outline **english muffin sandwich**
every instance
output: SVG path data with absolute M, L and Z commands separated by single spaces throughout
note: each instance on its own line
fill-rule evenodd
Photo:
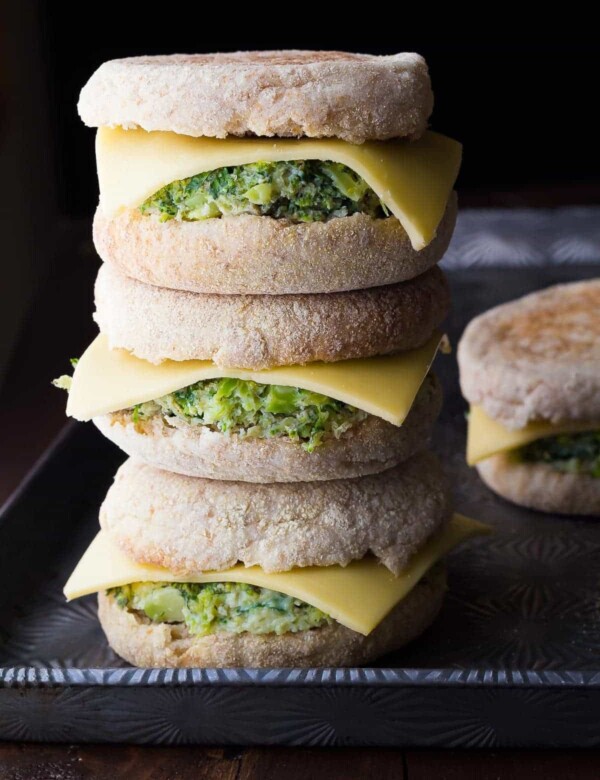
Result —
M 600 515 L 600 279 L 555 286 L 493 309 L 474 319 L 467 328 L 458 348 L 462 392 L 471 404 L 467 457 L 470 464 L 475 464 L 484 481 L 496 492 L 517 504 L 549 512 L 585 515 Z
M 109 265 L 102 266 L 96 286 L 96 318 L 102 333 L 78 362 L 72 382 L 67 376 L 59 382 L 71 390 L 66 413 L 80 420 L 93 419 L 101 431 L 127 453 L 154 466 L 190 476 L 258 482 L 324 480 L 375 473 L 392 467 L 425 448 L 441 405 L 441 388 L 430 367 L 441 341 L 438 328 L 449 307 L 448 288 L 442 273 L 437 267 L 408 282 L 371 290 L 296 296 L 218 296 L 157 288 L 128 278 Z
M 96 147 L 101 198 L 94 222 L 94 240 L 101 258 L 125 274 L 148 284 L 201 293 L 271 295 L 337 292 L 393 284 L 421 274 L 443 257 L 455 223 L 456 199 L 452 190 L 460 163 L 461 145 L 426 129 L 433 101 L 427 67 L 422 57 L 408 53 L 382 57 L 336 52 L 289 51 L 137 57 L 107 62 L 96 71 L 82 91 L 78 109 L 85 124 L 98 128 Z
M 81 561 L 64 589 L 68 599 L 99 591 L 99 615 L 108 640 L 118 654 L 137 666 L 343 666 L 363 663 L 403 645 L 421 633 L 435 618 L 445 594 L 445 578 L 441 557 L 464 538 L 485 531 L 480 524 L 452 515 L 449 491 L 436 458 L 423 453 L 404 466 L 375 476 L 302 485 L 278 484 L 251 486 L 244 483 L 194 479 L 154 469 L 131 460 L 122 465 L 100 511 L 101 531 Z

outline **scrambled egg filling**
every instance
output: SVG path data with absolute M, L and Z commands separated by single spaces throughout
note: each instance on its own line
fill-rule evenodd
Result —
M 184 623 L 191 635 L 204 636 L 219 632 L 265 634 L 280 634 L 302 631 L 327 625 L 331 622 L 331 618 L 318 609 L 290 596 L 267 589 L 239 583 L 182 584 L 178 583 L 136 583 L 109 590 L 119 607 L 140 612 L 153 622 Z
M 568 434 L 562 434 L 537 440 L 521 448 L 516 454 L 519 459 L 526 462 L 543 463 L 559 471 L 590 476 L 600 479 L 600 430 Z
M 390 214 L 385 206 L 365 181 L 348 167 L 339 163 L 311 160 L 284 162 L 259 162 L 245 165 L 221 168 L 174 182 L 164 187 L 149 198 L 139 207 L 144 215 L 155 215 L 162 221 L 173 219 L 194 221 L 230 215 L 249 214 L 287 219 L 295 223 L 327 221 L 332 218 L 349 216 L 360 212 L 375 218 L 382 218 Z
M 248 380 L 222 378 L 199 382 L 155 400 L 135 406 L 132 411 L 133 422 L 137 424 L 160 414 L 168 424 L 169 419 L 177 418 L 191 425 L 208 426 L 222 433 L 236 433 L 244 437 L 263 438 L 284 437 L 300 443 L 310 453 L 329 436 L 338 438 L 353 426 L 367 417 L 367 413 L 324 395 L 294 387 L 261 384 Z

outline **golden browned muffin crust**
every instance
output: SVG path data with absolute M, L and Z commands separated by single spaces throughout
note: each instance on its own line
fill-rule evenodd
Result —
M 554 286 L 492 309 L 471 321 L 462 338 L 458 350 L 462 392 L 471 404 L 481 405 L 489 416 L 511 429 L 518 429 L 535 420 L 545 420 L 555 423 L 574 420 L 587 421 L 600 420 L 600 278 L 586 281 Z

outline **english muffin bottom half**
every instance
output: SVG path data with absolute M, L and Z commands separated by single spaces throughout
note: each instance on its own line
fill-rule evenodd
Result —
M 543 511 L 579 515 L 600 515 L 600 315 L 600 279 L 551 287 L 488 311 L 470 323 L 459 345 L 458 353 L 463 393 L 470 404 L 467 460 L 476 466 L 484 482 L 498 494 L 517 504 Z
M 433 455 L 421 455 L 407 474 L 401 468 L 373 477 L 298 485 L 275 484 L 249 488 L 245 483 L 190 479 L 128 461 L 121 468 L 101 510 L 102 530 L 84 555 L 64 589 L 68 599 L 99 592 L 99 617 L 111 646 L 125 659 L 139 666 L 343 666 L 367 662 L 412 640 L 433 621 L 441 605 L 446 586 L 442 558 L 459 542 L 486 529 L 479 524 L 451 513 L 448 488 Z
M 101 198 L 94 224 L 94 242 L 102 259 L 142 282 L 193 292 L 227 294 L 291 294 L 335 292 L 396 283 L 419 275 L 440 260 L 450 242 L 456 215 L 456 199 L 452 189 L 460 166 L 461 144 L 425 129 L 432 99 L 426 63 L 415 53 L 383 57 L 328 52 L 267 52 L 234 54 L 133 58 L 104 63 L 83 89 L 78 109 L 87 124 L 98 128 L 96 149 Z M 168 83 L 167 96 L 157 86 Z

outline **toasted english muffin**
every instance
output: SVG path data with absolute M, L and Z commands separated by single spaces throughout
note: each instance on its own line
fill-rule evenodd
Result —
M 542 420 L 554 423 L 577 421 L 600 420 L 600 278 L 592 280 L 554 286 L 492 309 L 472 320 L 466 329 L 458 348 L 461 387 L 464 396 L 471 404 L 481 406 L 490 417 L 510 429 L 519 429 L 534 421 Z

